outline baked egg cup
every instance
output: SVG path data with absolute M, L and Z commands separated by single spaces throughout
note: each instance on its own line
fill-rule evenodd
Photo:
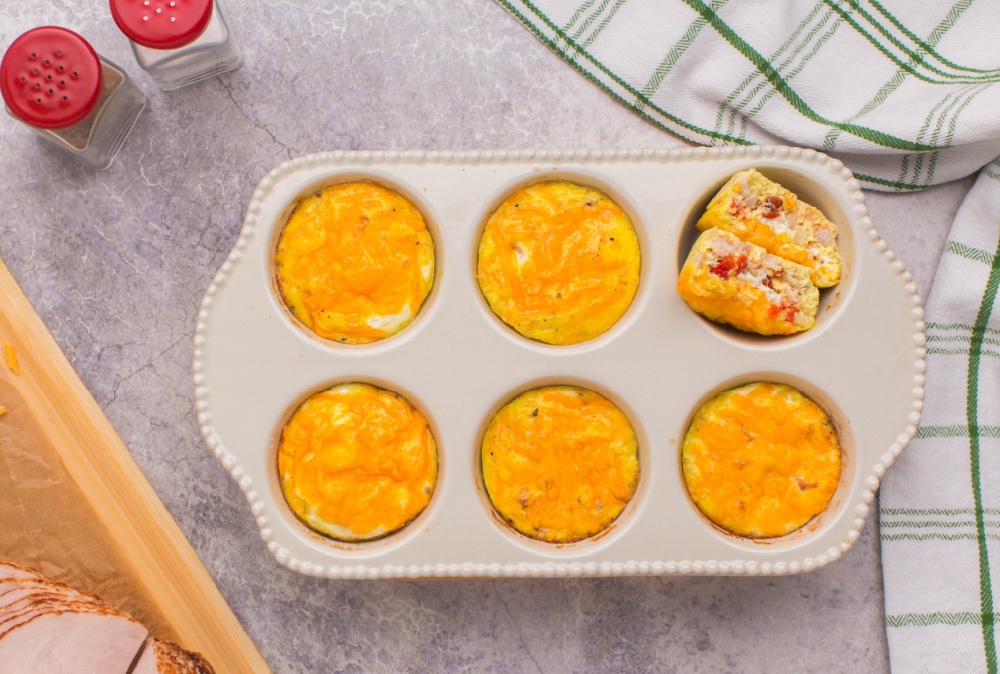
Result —
M 687 430 L 681 449 L 681 466 L 685 485 L 692 502 L 705 517 L 720 528 L 735 535 L 752 539 L 781 537 L 799 529 L 826 509 L 838 487 L 842 468 L 842 451 L 837 431 L 828 414 L 818 405 L 790 385 L 765 382 L 755 382 L 717 394 L 697 411 Z
M 838 240 L 839 227 L 817 208 L 803 201 L 793 192 L 752 168 L 733 173 L 711 198 L 692 224 L 701 234 L 691 247 L 680 269 L 677 291 L 692 309 L 711 321 L 732 326 L 740 331 L 768 336 L 797 334 L 811 330 L 816 326 L 821 308 L 836 302 L 841 293 L 826 293 L 824 302 L 821 292 L 840 283 L 844 264 Z M 797 183 L 794 176 L 779 172 L 783 180 L 790 180 L 815 198 L 808 184 Z
M 281 490 L 287 504 L 298 519 L 311 529 L 332 539 L 347 542 L 373 540 L 397 531 L 419 515 L 427 506 L 435 488 L 438 471 L 437 447 L 427 419 L 399 394 L 363 383 L 344 383 L 312 395 L 297 408 L 283 428 L 277 451 L 277 468 Z
M 407 199 L 396 191 L 372 182 L 356 181 L 330 185 L 303 199 L 297 204 L 279 234 L 274 260 L 275 281 L 281 299 L 295 318 L 306 328 L 322 338 L 345 344 L 364 344 L 384 339 L 398 333 L 413 321 L 432 288 L 435 272 L 435 245 L 421 212 Z
M 565 181 L 545 181 L 519 189 L 508 196 L 488 219 L 479 242 L 477 265 L 477 278 L 482 292 L 495 315 L 523 336 L 548 344 L 569 345 L 588 341 L 604 333 L 618 321 L 630 306 L 638 288 L 640 267 L 640 247 L 632 222 L 619 205 L 598 189 Z
M 640 474 L 637 438 L 632 425 L 624 413 L 610 401 L 594 391 L 574 386 L 547 386 L 524 392 L 501 408 L 490 421 L 481 443 L 481 460 L 483 480 L 491 504 L 502 519 L 518 532 L 530 538 L 548 543 L 567 544 L 590 538 L 608 529 L 621 514 L 636 492 Z

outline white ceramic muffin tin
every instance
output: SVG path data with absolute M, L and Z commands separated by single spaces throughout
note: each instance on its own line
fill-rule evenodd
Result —
M 813 151 L 779 146 L 713 149 L 541 152 L 328 152 L 283 162 L 261 181 L 250 202 L 238 242 L 207 291 L 198 318 L 193 365 L 198 417 L 206 442 L 245 493 L 269 550 L 284 567 L 306 574 L 334 578 L 379 578 L 621 575 L 626 574 L 786 574 L 814 569 L 840 557 L 858 536 L 882 474 L 914 434 L 923 400 L 924 317 L 912 279 L 871 226 L 858 183 L 840 162 Z M 511 191 L 529 183 L 560 178 L 600 188 L 617 201 L 632 218 L 642 250 L 639 292 L 624 317 L 604 335 L 578 346 L 550 346 L 523 338 L 492 315 L 475 278 L 478 239 L 487 218 Z M 399 191 L 423 212 L 435 242 L 437 273 L 433 289 L 414 322 L 395 337 L 368 345 L 348 346 L 319 339 L 298 324 L 275 294 L 273 260 L 276 237 L 297 200 L 329 184 L 367 178 Z M 310 394 L 347 381 L 363 381 L 400 392 L 427 416 L 439 447 L 440 473 L 429 507 L 408 526 L 380 540 L 354 544 L 332 541 L 305 528 L 285 504 L 277 480 L 276 442 L 290 413 Z M 641 475 L 638 491 L 620 518 L 603 535 L 570 545 L 545 544 L 515 533 L 495 515 L 482 484 L 478 454 L 485 426 L 498 408 L 525 389 L 555 383 L 579 384 L 608 396 L 629 416 L 639 438 Z M 694 411 L 714 393 L 755 380 L 783 381 L 800 389 L 831 413 L 845 449 L 841 483 L 827 510 L 797 532 L 778 539 L 756 542 L 731 536 L 710 524 L 691 503 L 681 477 L 678 449 Z M 747 335 L 707 321 L 689 309 L 675 290 L 679 269 L 697 234 L 694 224 L 710 198 L 732 173 L 753 166 L 819 208 L 839 225 L 845 277 L 839 286 L 823 291 L 816 328 L 800 335 L 769 338 Z

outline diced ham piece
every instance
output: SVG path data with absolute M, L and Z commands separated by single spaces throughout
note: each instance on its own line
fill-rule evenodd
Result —
M 140 623 L 116 610 L 110 609 L 102 610 L 92 606 L 83 613 L 67 604 L 67 610 L 43 612 L 22 623 L 16 625 L 0 635 L 0 674 L 25 674 L 57 672 L 78 672 L 110 674 L 126 674 L 148 633 Z
M 215 674 L 214 670 L 208 662 L 199 654 L 188 651 L 170 642 L 161 641 L 156 639 L 151 638 L 131 674 Z

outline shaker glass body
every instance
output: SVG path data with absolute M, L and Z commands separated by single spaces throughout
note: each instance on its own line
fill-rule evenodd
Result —
M 146 98 L 126 72 L 114 63 L 96 54 L 86 40 L 74 32 L 60 27 L 48 26 L 31 30 L 16 39 L 7 50 L 0 65 L 0 84 L 7 113 L 40 136 L 78 157 L 82 161 L 99 169 L 107 168 L 111 164 L 146 104 Z
M 195 26 L 191 40 L 179 46 L 162 47 L 166 37 L 157 42 L 141 32 L 157 20 L 168 27 L 183 26 L 183 20 L 189 18 L 183 12 L 189 11 L 189 5 L 180 3 L 176 0 L 153 0 L 142 4 L 147 13 L 137 18 L 150 17 L 142 23 L 128 22 L 129 16 L 119 21 L 124 9 L 118 9 L 115 17 L 123 31 L 129 39 L 137 62 L 158 84 L 163 90 L 170 91 L 237 68 L 241 61 L 241 54 L 231 38 L 231 33 L 219 1 L 212 1 L 205 17 L 207 21 L 204 26 Z M 166 20 L 175 21 L 172 11 L 182 18 L 182 22 L 165 24 Z M 113 0 L 112 9 L 123 4 Z M 167 14 L 155 14 L 166 10 Z

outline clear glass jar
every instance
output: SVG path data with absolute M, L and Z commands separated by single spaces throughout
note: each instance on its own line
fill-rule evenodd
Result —
M 240 53 L 232 40 L 222 9 L 217 0 L 110 0 L 111 11 L 116 24 L 129 39 L 138 64 L 167 92 L 237 68 L 241 61 Z
M 65 28 L 46 26 L 25 32 L 11 44 L 0 63 L 0 89 L 8 114 L 40 135 L 94 167 L 104 169 L 110 166 L 146 104 L 146 98 L 126 73 L 114 63 L 99 56 L 83 37 Z

